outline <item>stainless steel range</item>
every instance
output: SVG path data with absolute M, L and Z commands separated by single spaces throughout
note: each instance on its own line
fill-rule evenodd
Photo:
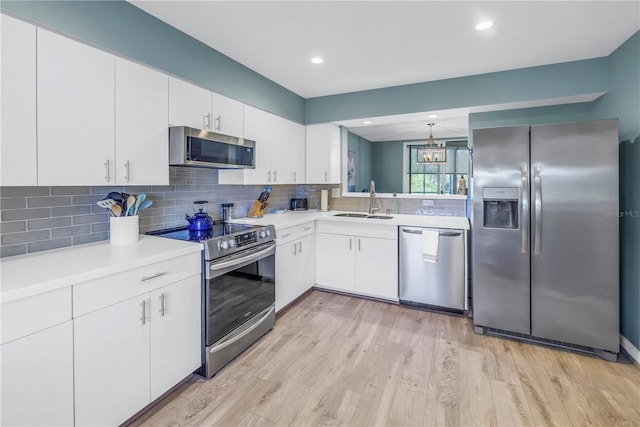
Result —
M 180 240 L 199 241 L 204 243 L 203 279 L 203 355 L 203 365 L 200 373 L 207 378 L 211 377 L 263 335 L 273 328 L 275 321 L 275 232 L 274 226 L 257 226 L 219 222 L 214 224 L 212 229 L 203 231 L 190 231 L 187 227 L 156 231 L 147 234 Z

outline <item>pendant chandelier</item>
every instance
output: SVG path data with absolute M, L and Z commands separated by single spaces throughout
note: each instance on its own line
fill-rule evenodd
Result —
M 446 163 L 446 148 L 443 142 L 442 145 L 435 142 L 432 133 L 432 129 L 433 123 L 429 123 L 428 125 L 430 128 L 430 133 L 428 139 L 427 144 L 417 149 L 417 164 L 435 164 Z

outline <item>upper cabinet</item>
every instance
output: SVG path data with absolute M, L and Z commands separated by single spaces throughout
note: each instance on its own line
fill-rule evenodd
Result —
M 212 105 L 211 109 L 212 113 L 212 131 L 220 133 L 240 137 L 244 137 L 244 104 L 230 98 L 220 95 L 216 93 L 212 93 Z
M 244 104 L 234 100 L 212 92 L 200 87 L 176 78 L 169 77 L 169 122 L 171 126 L 186 126 L 198 129 L 202 129 L 239 137 L 244 137 Z
M 168 137 L 168 76 L 154 70 L 120 58 L 116 58 L 115 81 L 115 125 L 116 157 L 115 174 L 117 183 L 127 185 L 168 185 L 169 180 Z
M 89 46 L 39 28 L 38 27 L 37 77 L 38 103 L 37 107 L 38 151 L 38 185 L 103 185 L 115 183 L 115 159 L 114 136 L 115 123 L 114 100 L 114 56 Z
M 36 117 L 36 27 L 2 14 L 1 19 L 1 105 L 1 112 L 0 163 L 0 186 L 37 186 Z
M 220 170 L 218 180 L 220 184 L 246 184 L 251 185 L 304 183 L 304 169 L 299 165 L 304 164 L 304 126 L 256 108 L 244 105 L 244 138 L 256 141 L 255 156 L 255 169 L 229 170 Z
M 306 182 L 310 184 L 323 184 L 327 183 L 336 184 L 340 184 L 340 130 L 338 126 L 328 123 L 324 124 L 316 124 L 306 126 Z
M 172 126 L 186 126 L 198 129 L 212 130 L 211 99 L 211 92 L 200 87 L 176 78 L 169 77 L 169 124 Z

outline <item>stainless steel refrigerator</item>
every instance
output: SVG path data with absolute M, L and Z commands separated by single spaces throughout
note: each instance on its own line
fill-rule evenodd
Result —
M 615 360 L 619 349 L 619 303 L 618 164 L 618 120 L 599 120 L 586 122 L 478 129 L 473 131 L 472 290 L 475 332 L 515 336 L 595 353 L 606 359 Z

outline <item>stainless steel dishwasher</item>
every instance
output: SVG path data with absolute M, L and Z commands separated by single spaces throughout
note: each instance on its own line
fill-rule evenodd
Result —
M 462 312 L 464 308 L 465 285 L 464 274 L 465 267 L 464 254 L 464 234 L 462 230 L 405 226 L 399 226 L 399 282 L 400 302 L 407 305 L 444 308 L 450 311 Z M 423 241 L 422 234 L 423 230 L 439 232 L 437 263 L 428 262 L 423 260 Z

